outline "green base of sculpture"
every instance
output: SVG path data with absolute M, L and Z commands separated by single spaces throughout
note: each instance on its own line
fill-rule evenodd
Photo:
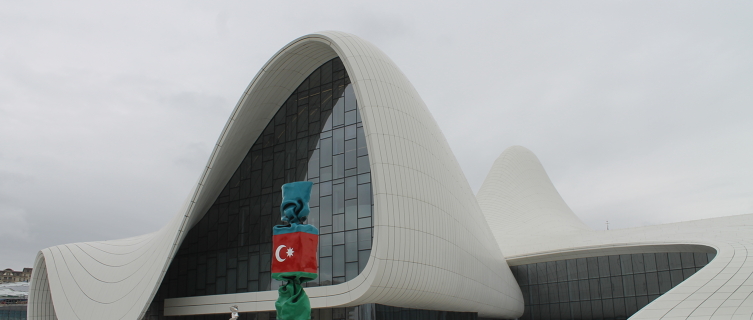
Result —
M 275 305 L 278 320 L 309 320 L 311 317 L 311 308 L 309 299 L 302 286 L 301 277 L 294 277 L 285 280 L 278 290 L 279 295 Z

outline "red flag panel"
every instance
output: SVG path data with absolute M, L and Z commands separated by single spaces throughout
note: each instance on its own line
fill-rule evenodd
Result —
M 273 242 L 272 273 L 299 272 L 317 273 L 318 264 L 317 261 L 318 235 L 304 232 L 292 232 L 273 236 Z

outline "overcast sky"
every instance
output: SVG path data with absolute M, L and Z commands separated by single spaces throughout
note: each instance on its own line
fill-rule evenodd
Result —
M 421 94 L 455 152 L 474 191 L 478 189 L 496 157 L 509 146 L 523 145 L 537 154 L 565 201 L 591 228 L 622 228 L 724 216 L 753 213 L 753 4 L 748 1 L 646 1 L 542 2 L 538 1 L 438 2 L 375 1 L 369 2 L 285 1 L 245 2 L 193 1 L 63 2 L 7 1 L 0 5 L 0 244 L 0 268 L 31 267 L 37 250 L 58 244 L 121 238 L 156 231 L 173 216 L 195 183 L 233 107 L 257 71 L 278 49 L 297 37 L 323 29 L 351 32 L 375 44 L 394 60 Z

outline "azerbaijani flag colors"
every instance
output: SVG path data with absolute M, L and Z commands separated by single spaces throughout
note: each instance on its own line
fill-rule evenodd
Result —
M 282 221 L 289 224 L 273 226 L 273 241 L 272 278 L 283 282 L 278 291 L 279 295 L 275 305 L 278 320 L 309 320 L 311 316 L 311 309 L 309 299 L 302 287 L 302 283 L 316 279 L 318 270 L 317 255 L 319 233 L 317 228 L 311 225 L 305 224 L 309 211 L 309 202 L 313 183 L 306 181 L 283 184 L 282 189 L 283 199 L 280 208 Z
M 287 226 L 275 226 L 273 229 L 273 243 L 272 274 L 272 278 L 283 281 L 296 278 L 304 282 L 316 279 L 318 267 L 317 254 L 319 233 L 317 229 L 311 225 L 291 224 Z

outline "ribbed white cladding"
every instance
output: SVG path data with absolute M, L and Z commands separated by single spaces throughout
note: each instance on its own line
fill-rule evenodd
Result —
M 42 250 L 55 309 L 60 319 L 136 319 L 141 316 L 154 295 L 169 264 L 186 233 L 202 216 L 213 202 L 267 123 L 298 84 L 323 63 L 337 56 L 341 58 L 353 84 L 364 125 L 371 167 L 374 198 L 374 239 L 369 263 L 359 276 L 344 284 L 306 289 L 315 308 L 374 303 L 425 309 L 478 312 L 481 316 L 514 318 L 522 314 L 523 304 L 521 293 L 500 251 L 465 178 L 443 135 L 414 88 L 390 59 L 370 43 L 351 35 L 338 32 L 324 32 L 297 39 L 279 51 L 255 77 L 233 112 L 211 156 L 205 171 L 186 204 L 168 225 L 156 233 L 123 240 L 63 245 Z M 273 310 L 277 292 L 269 291 L 215 296 L 168 299 L 164 310 L 168 315 L 226 313 L 229 305 L 238 304 L 242 312 Z M 35 297 L 29 302 L 33 306 L 44 302 Z M 36 267 L 35 275 L 46 270 Z
M 510 265 L 515 265 L 603 255 L 651 252 L 674 252 L 702 250 L 717 251 L 716 258 L 698 272 L 649 304 L 629 319 L 751 319 L 753 314 L 753 214 L 701 220 L 636 228 L 602 231 L 589 230 L 572 212 L 555 189 L 535 155 L 523 147 L 511 147 L 504 152 L 494 164 L 478 195 L 478 200 Z
M 575 234 L 590 230 L 571 210 L 556 190 L 537 157 L 529 150 L 519 145 L 508 148 L 497 158 L 477 194 L 477 199 L 497 240 L 500 247 L 506 255 L 515 252 L 516 248 L 544 235 L 549 236 Z

